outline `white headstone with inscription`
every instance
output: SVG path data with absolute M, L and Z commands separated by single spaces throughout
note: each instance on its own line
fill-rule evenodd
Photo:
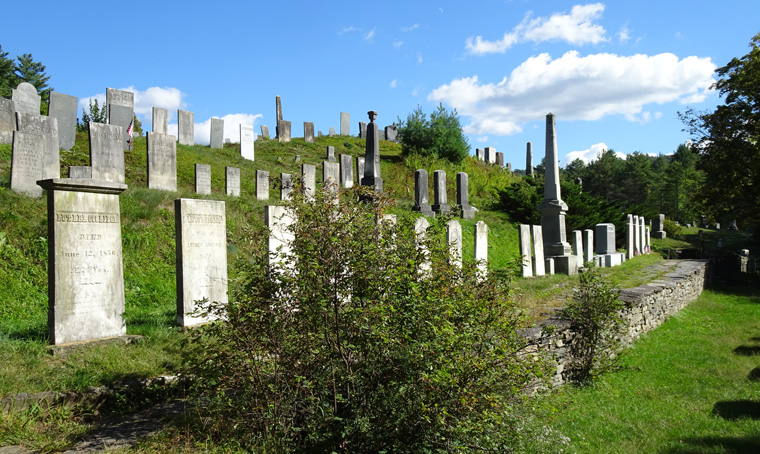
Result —
M 177 191 L 177 166 L 176 139 L 173 135 L 149 132 L 147 134 L 147 182 L 149 188 L 171 191 Z

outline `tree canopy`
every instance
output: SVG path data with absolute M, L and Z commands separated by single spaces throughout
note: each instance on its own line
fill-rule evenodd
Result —
M 462 129 L 456 109 L 449 111 L 441 103 L 433 113 L 428 118 L 419 105 L 404 121 L 398 120 L 399 125 L 398 132 L 404 154 L 416 153 L 427 156 L 435 156 L 456 163 L 460 162 L 469 155 L 470 147 Z

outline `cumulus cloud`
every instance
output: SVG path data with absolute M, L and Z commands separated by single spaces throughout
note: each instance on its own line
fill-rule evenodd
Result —
M 604 142 L 592 145 L 588 149 L 580 151 L 573 151 L 567 154 L 560 164 L 563 168 L 578 158 L 587 164 L 598 159 L 608 148 Z M 627 155 L 619 152 L 615 152 L 616 156 L 621 159 L 626 159 Z
M 555 13 L 548 17 L 539 17 L 533 18 L 531 13 L 527 14 L 521 23 L 516 26 L 512 31 L 506 31 L 502 38 L 494 41 L 485 40 L 482 36 L 470 37 L 466 38 L 466 50 L 473 55 L 484 55 L 492 53 L 503 53 L 519 42 L 531 42 L 538 43 L 555 40 L 564 41 L 574 45 L 596 44 L 607 40 L 606 31 L 602 26 L 593 22 L 600 18 L 605 7 L 602 3 L 583 5 L 574 5 L 569 13 Z
M 136 116 L 143 122 L 144 130 L 149 130 L 152 123 L 152 108 L 157 107 L 164 108 L 168 110 L 170 120 L 176 118 L 176 113 L 177 109 L 183 109 L 187 106 L 183 99 L 187 96 L 181 90 L 171 87 L 150 87 L 142 91 L 137 89 L 133 86 L 119 89 L 125 91 L 134 93 L 134 100 L 135 104 L 134 109 Z M 79 99 L 80 113 L 82 108 L 89 112 L 89 103 L 91 99 L 97 99 L 100 105 L 104 105 L 106 100 L 106 93 L 99 93 L 94 95 Z
M 672 54 L 620 56 L 606 53 L 582 56 L 576 51 L 571 51 L 554 60 L 546 53 L 527 59 L 498 83 L 483 83 L 475 76 L 456 79 L 433 90 L 427 97 L 429 101 L 444 102 L 456 109 L 460 115 L 471 119 L 464 129 L 467 134 L 489 134 L 506 135 L 521 132 L 523 123 L 542 119 L 551 111 L 561 120 L 596 120 L 609 115 L 622 115 L 630 121 L 644 120 L 643 106 L 653 103 L 662 104 L 670 102 L 703 99 L 714 81 L 713 74 L 716 67 L 709 58 L 689 57 L 681 59 Z
M 262 114 L 255 114 L 237 113 L 235 114 L 229 114 L 222 117 L 214 117 L 224 119 L 224 129 L 223 138 L 235 143 L 239 143 L 240 138 L 239 127 L 240 124 L 253 126 L 258 118 L 262 118 Z M 203 122 L 194 122 L 194 143 L 201 145 L 210 145 L 210 126 L 211 120 L 210 118 Z M 178 129 L 177 123 L 170 123 L 168 126 L 168 133 L 177 137 Z

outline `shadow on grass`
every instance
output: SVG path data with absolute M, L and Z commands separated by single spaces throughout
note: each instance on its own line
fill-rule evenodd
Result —
M 749 372 L 748 379 L 755 382 L 760 381 L 760 367 L 758 367 Z
M 734 401 L 720 401 L 715 404 L 713 410 L 713 414 L 720 417 L 728 420 L 749 419 L 760 419 L 760 402 L 750 401 L 752 400 L 738 400 Z
M 712 437 L 690 438 L 681 440 L 681 445 L 662 452 L 669 454 L 692 454 L 701 453 L 705 454 L 712 453 L 747 454 L 760 452 L 760 436 L 750 436 L 746 437 Z
M 740 346 L 734 349 L 733 353 L 740 356 L 755 356 L 760 355 L 760 346 L 748 346 Z

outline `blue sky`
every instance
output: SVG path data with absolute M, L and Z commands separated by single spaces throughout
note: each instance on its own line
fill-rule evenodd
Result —
M 440 103 L 458 110 L 472 149 L 493 146 L 516 168 L 525 168 L 525 144 L 532 141 L 536 162 L 543 156 L 546 112 L 556 114 L 560 163 L 576 157 L 591 158 L 606 146 L 625 155 L 634 151 L 669 154 L 688 138 L 676 114 L 691 106 L 698 110 L 712 109 L 721 99 L 709 90 L 715 68 L 749 52 L 748 41 L 760 30 L 760 1 L 625 1 L 592 3 L 555 1 L 455 1 L 317 2 L 269 1 L 231 2 L 222 1 L 16 2 L 3 6 L 4 25 L 0 28 L 0 46 L 12 56 L 28 52 L 45 65 L 54 90 L 79 97 L 83 106 L 91 96 L 104 99 L 106 86 L 136 91 L 136 113 L 149 131 L 153 105 L 170 109 L 170 124 L 176 124 L 176 108 L 195 112 L 197 143 L 208 143 L 209 118 L 225 118 L 225 136 L 235 139 L 238 124 L 268 125 L 274 131 L 276 94 L 282 97 L 284 118 L 292 122 L 293 136 L 303 136 L 303 121 L 315 122 L 315 130 L 339 129 L 340 111 L 351 113 L 351 133 L 355 135 L 368 110 L 377 110 L 381 127 L 405 118 L 418 104 L 429 113 Z

